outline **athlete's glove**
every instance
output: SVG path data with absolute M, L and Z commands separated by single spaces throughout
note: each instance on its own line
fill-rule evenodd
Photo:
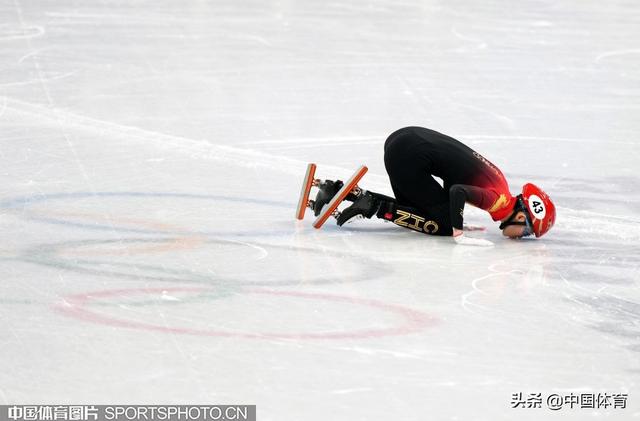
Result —
M 477 238 L 467 237 L 463 234 L 458 235 L 453 237 L 456 243 L 461 245 L 480 246 L 488 247 L 489 246 L 494 246 L 494 243 L 488 240 L 482 239 Z

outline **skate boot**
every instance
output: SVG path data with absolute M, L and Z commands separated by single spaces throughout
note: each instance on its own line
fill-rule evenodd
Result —
M 363 190 L 357 197 L 353 204 L 342 211 L 337 219 L 337 224 L 341 226 L 346 223 L 350 223 L 357 219 L 370 218 L 375 215 L 380 207 L 381 202 L 380 198 L 376 197 L 372 193 Z
M 340 180 L 333 181 L 331 180 L 326 180 L 317 185 L 319 189 L 315 199 L 312 204 L 312 208 L 315 216 L 319 215 L 324 205 L 330 202 L 331 200 L 342 187 L 343 187 L 344 183 Z M 346 200 L 352 201 L 356 200 L 356 196 L 351 192 L 345 199 Z

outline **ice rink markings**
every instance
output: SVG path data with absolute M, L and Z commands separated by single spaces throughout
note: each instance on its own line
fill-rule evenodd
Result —
M 91 239 L 38 245 L 27 249 L 6 260 L 15 260 L 67 270 L 73 273 L 84 274 L 135 281 L 153 281 L 242 286 L 269 286 L 341 284 L 374 280 L 389 274 L 390 269 L 385 265 L 364 255 L 324 249 L 320 255 L 318 248 L 286 245 L 264 244 L 253 242 L 236 241 L 229 239 L 208 239 L 198 243 L 197 251 L 202 253 L 213 247 L 244 247 L 253 250 L 253 254 L 247 255 L 240 250 L 235 252 L 236 258 L 242 258 L 244 270 L 252 266 L 252 262 L 260 262 L 253 270 L 239 274 L 230 269 L 233 265 L 218 262 L 218 266 L 202 268 L 198 271 L 178 265 L 172 267 L 166 262 L 114 260 L 119 257 L 123 258 L 147 255 L 150 259 L 168 244 L 173 244 L 173 238 L 156 239 L 150 238 L 122 238 L 120 239 Z M 289 264 L 290 278 L 279 275 L 275 278 L 269 274 L 269 270 L 275 270 L 279 265 L 277 255 L 272 263 L 269 258 L 279 253 L 295 252 L 299 258 Z M 327 255 L 333 261 L 340 262 L 341 276 L 334 275 L 320 270 Z M 103 255 L 107 259 L 100 259 Z
M 156 296 L 168 293 L 200 293 L 208 291 L 203 288 L 170 287 L 166 288 L 140 288 L 96 291 L 66 296 L 53 305 L 54 310 L 62 315 L 84 321 L 109 326 L 174 334 L 216 337 L 228 337 L 246 339 L 279 340 L 328 340 L 363 339 L 414 334 L 437 324 L 437 319 L 426 313 L 403 306 L 371 299 L 324 293 L 258 289 L 248 289 L 240 291 L 241 295 L 261 295 L 284 299 L 294 299 L 307 309 L 314 304 L 301 304 L 311 302 L 330 303 L 334 305 L 347 305 L 351 310 L 355 307 L 393 315 L 396 322 L 389 327 L 362 327 L 349 330 L 334 330 L 315 332 L 311 331 L 293 333 L 267 332 L 252 332 L 218 329 L 171 326 L 163 318 L 164 324 L 137 321 L 102 313 L 95 310 L 95 300 L 118 298 L 125 298 L 138 295 Z
M 233 236 L 280 235 L 293 233 L 291 231 L 255 230 L 257 229 L 230 231 L 208 231 L 184 229 L 131 217 L 121 216 L 107 224 L 94 220 L 98 217 L 103 220 L 110 218 L 95 214 L 68 211 L 47 213 L 47 210 L 33 210 L 28 208 L 44 202 L 84 199 L 92 200 L 125 199 L 145 199 L 149 200 L 170 198 L 188 200 L 204 200 L 202 201 L 240 203 L 285 208 L 293 208 L 296 204 L 271 200 L 218 195 L 212 195 L 169 192 L 122 192 L 90 192 L 56 193 L 41 194 L 8 198 L 0 201 L 0 208 L 4 208 L 10 211 L 15 215 L 26 219 L 50 224 L 102 231 L 157 234 L 175 234 L 218 236 L 228 235 Z M 71 216 L 75 215 L 76 219 L 59 217 L 64 215 Z M 84 221 L 82 215 L 90 219 Z M 138 227 L 142 223 L 143 227 Z

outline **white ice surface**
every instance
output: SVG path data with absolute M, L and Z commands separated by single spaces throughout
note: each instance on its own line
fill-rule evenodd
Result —
M 637 282 L 640 257 L 640 179 L 638 175 L 640 114 L 640 9 L 634 1 L 324 1 L 148 1 L 104 2 L 3 0 L 0 7 L 0 403 L 256 403 L 260 420 L 388 420 L 635 419 L 640 417 L 640 295 Z M 367 221 L 341 230 L 331 221 L 319 232 L 311 227 L 312 218 L 294 222 L 294 208 L 306 162 L 318 162 L 320 178 L 346 178 L 360 163 L 370 166 L 362 187 L 390 193 L 381 157 L 387 134 L 405 125 L 423 125 L 458 137 L 502 167 L 516 193 L 525 180 L 541 184 L 558 203 L 556 228 L 542 240 L 505 241 L 484 212 L 468 210 L 467 221 L 489 227 L 480 237 L 496 242 L 491 250 L 457 246 L 449 239 L 419 235 L 379 221 Z M 511 409 L 511 394 L 628 393 L 627 409 Z

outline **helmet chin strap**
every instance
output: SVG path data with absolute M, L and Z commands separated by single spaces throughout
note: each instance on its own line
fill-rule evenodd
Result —
M 521 226 L 532 226 L 529 217 L 528 212 L 523 200 L 522 194 L 517 196 L 517 201 L 515 205 L 512 213 L 509 218 L 500 224 L 499 229 L 503 230 L 505 228 L 512 225 Z M 524 214 L 527 221 L 516 221 L 515 219 L 517 214 L 522 211 Z

